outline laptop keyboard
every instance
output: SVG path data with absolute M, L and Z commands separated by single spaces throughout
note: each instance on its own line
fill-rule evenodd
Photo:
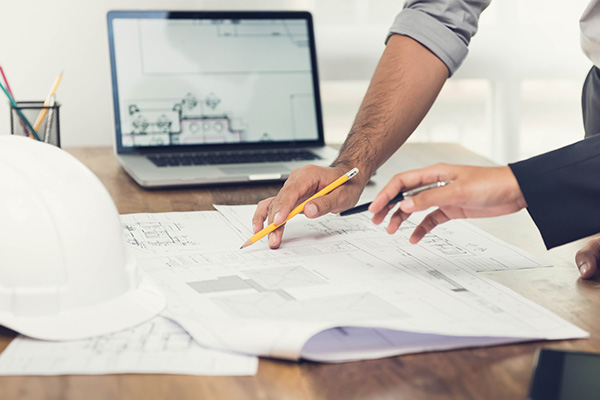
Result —
M 273 162 L 307 161 L 322 159 L 317 154 L 307 150 L 291 149 L 281 150 L 239 151 L 190 153 L 164 154 L 155 154 L 146 157 L 158 167 L 204 165 L 229 164 L 254 163 Z

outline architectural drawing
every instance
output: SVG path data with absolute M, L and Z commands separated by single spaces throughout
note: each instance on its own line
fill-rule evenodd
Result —
M 477 270 L 533 268 L 545 266 L 544 262 L 461 221 L 453 221 L 418 245 L 409 244 L 407 228 L 394 235 L 387 234 L 382 226 L 373 225 L 365 214 L 346 217 L 328 216 L 313 220 L 298 216 L 286 224 L 286 240 L 278 251 L 269 250 L 267 242 L 261 242 L 241 251 L 238 246 L 251 235 L 250 222 L 255 206 L 215 206 L 223 219 L 219 221 L 211 213 L 212 224 L 201 224 L 214 235 L 200 240 L 192 222 L 181 225 L 185 233 L 198 244 L 190 247 L 180 246 L 164 252 L 157 245 L 155 254 L 137 260 L 149 277 L 168 293 L 170 306 L 166 314 L 180 323 L 200 342 L 210 346 L 262 355 L 295 359 L 303 356 L 303 346 L 317 333 L 337 327 L 383 328 L 412 333 L 412 343 L 388 349 L 386 355 L 437 349 L 444 349 L 489 343 L 498 344 L 521 340 L 584 337 L 586 333 L 506 288 L 481 276 Z M 334 345 L 322 347 L 318 354 L 310 352 L 310 357 L 317 360 L 369 358 L 380 356 L 380 352 L 346 349 L 343 354 L 329 354 L 326 348 L 339 348 Z M 154 214 L 155 221 L 179 223 L 188 213 Z M 128 215 L 123 222 L 128 225 L 135 221 L 142 222 L 147 216 Z M 414 227 L 415 222 L 408 220 L 404 226 Z M 367 349 L 378 343 L 365 344 Z
M 296 47 L 305 47 L 309 44 L 306 35 L 306 31 L 303 26 L 293 22 L 284 20 L 274 21 L 270 21 L 266 24 L 259 21 L 246 20 L 242 22 L 238 20 L 232 20 L 230 21 L 223 21 L 213 24 L 219 37 L 242 37 L 246 36 L 255 37 L 259 36 L 266 37 L 287 37 Z
M 328 296 L 326 302 L 319 299 L 306 300 L 302 301 L 284 296 L 274 292 L 266 293 L 239 295 L 215 298 L 213 302 L 231 315 L 240 318 L 280 318 L 302 320 L 313 320 L 325 317 L 329 318 L 334 315 L 341 320 L 347 320 L 358 319 L 362 321 L 383 318 L 390 318 L 402 319 L 408 315 L 388 302 L 371 293 L 355 293 L 346 295 Z
M 134 328 L 108 335 L 77 341 L 56 342 L 35 340 L 22 336 L 16 337 L 0 356 L 0 375 L 53 375 L 78 374 L 152 373 L 190 374 L 195 375 L 252 375 L 257 371 L 257 358 L 210 350 L 201 346 L 183 329 L 177 324 L 160 316 Z
M 123 147 L 146 146 L 245 143 L 268 141 L 316 140 L 318 136 L 311 58 L 306 22 L 299 20 L 237 20 L 225 19 L 217 21 L 195 20 L 120 20 L 114 29 L 126 31 L 115 44 L 117 68 L 119 76 L 119 110 Z
M 245 129 L 235 129 L 234 124 L 242 126 L 243 122 L 239 119 L 234 122 L 234 118 L 226 113 L 219 113 L 218 106 L 222 100 L 213 92 L 200 99 L 192 93 L 188 93 L 180 100 L 171 103 L 167 100 L 139 101 L 129 104 L 130 134 L 126 135 L 127 139 L 135 145 L 199 144 L 209 144 L 240 143 L 245 141 Z
M 144 250 L 148 249 L 167 248 L 175 246 L 192 246 L 196 244 L 189 236 L 182 231 L 182 225 L 175 223 L 147 222 L 138 222 L 140 223 L 126 224 L 123 226 L 126 243 Z
M 109 335 L 92 338 L 84 342 L 84 347 L 96 355 L 115 354 L 121 354 L 131 352 L 137 352 L 149 354 L 154 352 L 173 351 L 178 351 L 183 352 L 191 350 L 196 344 L 189 334 L 180 328 L 157 318 L 133 329 L 128 330 Z

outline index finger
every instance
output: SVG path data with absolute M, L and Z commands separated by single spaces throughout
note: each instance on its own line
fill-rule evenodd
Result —
M 252 220 L 253 233 L 256 233 L 263 229 L 265 220 L 267 219 L 268 210 L 271 203 L 274 197 L 270 197 L 259 202 L 256 209 L 254 214 Z
M 418 169 L 396 174 L 380 192 L 373 201 L 369 208 L 369 211 L 376 214 L 383 210 L 394 197 L 400 193 L 411 189 L 415 189 L 422 186 L 442 181 L 452 180 L 455 178 L 451 167 L 445 164 L 437 164 L 422 169 Z
M 315 193 L 318 188 L 318 182 L 314 182 L 313 178 L 307 179 L 297 179 L 296 176 L 290 176 L 281 189 L 270 204 L 268 217 L 269 221 L 278 225 L 284 222 L 292 209 Z

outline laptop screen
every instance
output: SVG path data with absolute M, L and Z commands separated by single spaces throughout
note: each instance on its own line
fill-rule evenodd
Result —
M 114 104 L 118 149 L 126 149 L 246 144 L 322 142 L 322 131 L 313 35 L 310 14 L 302 12 L 266 13 L 236 12 L 138 12 L 116 11 L 108 14 Z

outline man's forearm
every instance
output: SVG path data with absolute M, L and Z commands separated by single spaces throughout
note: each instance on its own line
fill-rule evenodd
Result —
M 349 134 L 337 158 L 332 165 L 345 165 L 359 168 L 366 178 L 370 178 L 381 165 L 403 144 L 425 116 L 436 98 L 448 76 L 448 69 L 434 54 L 413 39 L 404 36 L 396 35 L 389 40 L 383 55 L 378 65 Z

